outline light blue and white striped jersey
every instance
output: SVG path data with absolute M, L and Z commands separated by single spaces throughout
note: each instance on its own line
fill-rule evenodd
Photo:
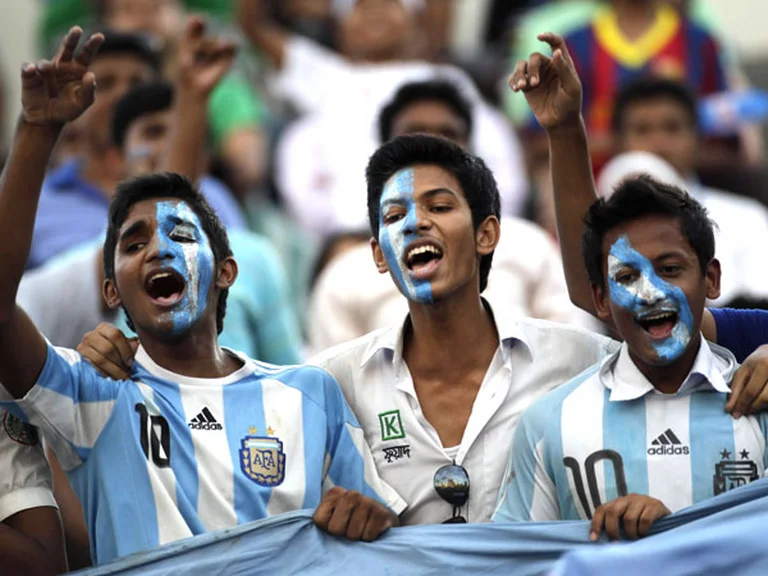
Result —
M 293 510 L 316 507 L 326 491 L 336 484 L 376 498 L 399 514 L 406 505 L 378 476 L 363 434 L 336 381 L 325 371 L 312 367 L 275 367 L 243 357 L 243 368 L 221 379 L 191 379 L 165 370 L 152 361 L 142 347 L 138 350 L 129 382 L 103 378 L 76 352 L 49 346 L 46 362 L 37 383 L 22 400 L 0 402 L 1 406 L 39 427 L 56 453 L 82 503 L 89 528 L 93 559 L 97 563 L 194 535 L 225 528 Z
M 702 339 L 694 366 L 677 394 L 669 395 L 658 393 L 631 360 L 626 344 L 617 352 L 535 403 L 523 414 L 517 429 L 494 521 L 537 521 L 590 519 L 596 508 L 618 497 L 632 493 L 648 495 L 660 500 L 673 512 L 762 477 L 766 468 L 766 435 L 768 421 L 765 415 L 734 418 L 724 410 L 731 379 L 737 365 L 731 353 Z

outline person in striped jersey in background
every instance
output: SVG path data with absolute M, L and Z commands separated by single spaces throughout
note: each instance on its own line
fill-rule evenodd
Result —
M 62 128 L 89 107 L 96 97 L 96 76 L 88 69 L 105 36 L 95 33 L 76 51 L 83 30 L 74 27 L 64 39 L 54 60 L 22 67 L 22 112 L 0 186 L 0 303 L 0 407 L 40 429 L 62 465 L 85 511 L 94 564 L 191 536 L 305 508 L 315 509 L 315 524 L 331 533 L 370 541 L 397 522 L 405 501 L 379 478 L 362 432 L 335 379 L 319 368 L 270 366 L 219 346 L 228 291 L 238 274 L 224 227 L 202 195 L 186 178 L 170 172 L 141 177 L 120 185 L 111 204 L 104 251 L 104 299 L 112 310 L 123 306 L 140 342 L 129 378 L 117 381 L 102 376 L 75 351 L 51 346 L 14 299 L 29 256 L 36 209 L 46 166 Z M 196 82 L 216 84 L 235 51 L 232 43 L 202 36 L 202 28 L 193 40 L 200 70 Z

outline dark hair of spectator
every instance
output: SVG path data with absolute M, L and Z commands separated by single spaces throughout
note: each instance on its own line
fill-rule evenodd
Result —
M 630 178 L 618 185 L 615 191 L 608 199 L 602 198 L 596 201 L 590 208 L 585 218 L 586 228 L 582 238 L 582 252 L 590 282 L 605 288 L 603 243 L 607 232 L 619 225 L 649 215 L 667 215 L 678 219 L 682 233 L 697 255 L 702 275 L 706 275 L 706 270 L 715 253 L 714 223 L 709 219 L 706 209 L 690 195 L 679 188 L 656 181 L 649 176 L 644 175 L 636 178 Z
M 679 105 L 685 110 L 691 123 L 698 128 L 698 112 L 696 96 L 686 85 L 672 80 L 654 77 L 644 77 L 631 82 L 621 89 L 615 101 L 612 119 L 612 130 L 617 134 L 621 133 L 624 126 L 626 111 L 633 105 L 645 103 L 650 101 L 667 100 L 673 101 Z
M 398 115 L 405 109 L 413 104 L 428 101 L 436 101 L 444 104 L 463 120 L 467 128 L 467 138 L 472 134 L 472 107 L 453 83 L 445 80 L 433 80 L 429 81 L 408 83 L 402 86 L 397 92 L 392 100 L 381 110 L 378 120 L 379 142 L 384 143 L 391 139 L 393 126 Z
M 125 181 L 119 185 L 110 205 L 108 219 L 108 225 L 103 253 L 105 277 L 115 281 L 114 263 L 118 237 L 121 228 L 128 216 L 133 205 L 144 200 L 159 198 L 174 198 L 184 201 L 198 217 L 202 227 L 209 239 L 217 266 L 225 258 L 232 256 L 232 252 L 225 227 L 198 189 L 186 177 L 173 173 L 156 173 Z M 217 332 L 222 333 L 228 289 L 222 289 L 217 304 Z M 127 321 L 130 328 L 135 331 L 132 322 L 126 310 Z
M 474 230 L 476 231 L 484 220 L 490 216 L 500 219 L 500 198 L 496 182 L 492 173 L 481 159 L 465 151 L 457 145 L 445 139 L 426 135 L 407 135 L 398 137 L 380 147 L 372 156 L 366 169 L 369 220 L 373 236 L 378 238 L 380 213 L 380 199 L 386 182 L 400 170 L 419 164 L 438 166 L 452 174 L 459 183 L 471 210 Z M 482 257 L 480 264 L 480 292 L 485 289 L 493 257 L 492 253 Z
M 363 230 L 355 230 L 336 233 L 328 237 L 323 243 L 320 249 L 313 268 L 310 278 L 309 289 L 313 289 L 320 275 L 331 261 L 334 254 L 338 246 L 343 243 L 349 241 L 367 242 L 370 238 L 370 232 Z
M 169 110 L 173 104 L 174 92 L 172 84 L 163 80 L 158 80 L 135 86 L 119 100 L 115 107 L 112 122 L 112 136 L 113 144 L 119 149 L 123 149 L 128 131 L 136 119 L 145 115 Z
M 97 59 L 103 57 L 113 55 L 122 55 L 126 54 L 134 56 L 144 62 L 152 68 L 155 73 L 159 73 L 161 65 L 161 56 L 151 45 L 144 35 L 107 30 L 103 32 L 105 39 L 96 56 Z

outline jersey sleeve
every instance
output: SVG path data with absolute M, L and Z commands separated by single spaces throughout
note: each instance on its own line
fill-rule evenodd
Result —
M 725 308 L 719 309 L 710 307 L 710 311 L 715 319 L 717 335 L 717 343 L 731 351 L 740 364 L 761 345 L 768 343 L 768 311 L 758 310 L 742 310 Z
M 112 413 L 121 386 L 120 382 L 103 377 L 74 350 L 53 347 L 49 342 L 46 361 L 36 383 L 22 399 L 14 400 L 6 390 L 0 388 L 0 407 L 15 415 L 24 422 L 39 428 L 56 454 L 65 470 L 71 470 L 86 460 Z
M 506 471 L 503 480 L 493 522 L 552 521 L 561 519 L 555 484 L 547 470 L 544 453 L 545 447 L 545 436 L 536 432 L 535 412 L 527 411 L 522 417 L 516 431 Z
M 397 492 L 379 477 L 371 451 L 365 440 L 363 431 L 343 396 L 340 386 L 332 376 L 324 372 L 327 419 L 327 451 L 326 470 L 323 486 L 324 493 L 334 486 L 357 491 L 364 495 L 375 499 L 387 506 L 398 515 L 404 511 L 407 505 Z
M 36 429 L 10 413 L 0 410 L 0 522 L 21 511 L 39 507 L 57 507 L 52 491 L 53 487 L 52 474 L 44 454 L 43 447 Z

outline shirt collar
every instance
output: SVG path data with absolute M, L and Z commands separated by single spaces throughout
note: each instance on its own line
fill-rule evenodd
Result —
M 388 351 L 391 355 L 392 364 L 396 367 L 400 366 L 402 360 L 404 333 L 408 322 L 410 321 L 408 313 L 398 325 L 380 331 L 371 341 L 362 357 L 361 369 L 379 352 L 384 353 Z M 490 305 L 486 299 L 482 299 L 483 305 L 491 314 L 495 324 L 501 346 L 502 356 L 506 364 L 509 360 L 508 350 L 517 342 L 521 342 L 531 354 L 532 348 L 523 330 L 518 322 L 511 318 L 502 316 L 496 317 Z
M 695 391 L 705 386 L 719 393 L 730 393 L 729 383 L 737 365 L 732 354 L 723 348 L 709 343 L 702 337 L 698 352 L 691 370 L 677 393 L 679 395 Z M 626 401 L 638 399 L 649 393 L 660 394 L 640 371 L 630 357 L 627 344 L 623 343 L 620 349 L 604 360 L 599 371 L 599 377 L 604 386 L 611 391 L 609 401 Z

